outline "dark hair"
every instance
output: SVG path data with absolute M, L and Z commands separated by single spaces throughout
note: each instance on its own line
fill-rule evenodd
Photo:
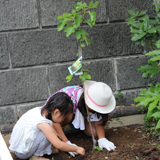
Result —
M 88 116 L 87 115 L 87 113 L 85 103 L 84 94 L 83 92 L 79 100 L 78 105 L 79 106 L 77 106 L 80 112 L 81 112 L 84 117 Z M 101 115 L 102 117 L 102 123 L 100 125 L 104 126 L 105 124 L 108 120 L 108 114 L 103 114 L 96 112 L 97 113 L 97 117 L 98 119 Z
M 53 111 L 56 109 L 60 109 L 58 110 L 60 111 L 62 116 L 67 115 L 73 112 L 73 103 L 71 99 L 66 93 L 62 92 L 57 92 L 59 93 L 54 94 L 43 107 L 41 111 L 41 115 L 45 109 L 46 110 L 48 114 L 46 118 L 50 120 L 52 120 L 51 113 Z

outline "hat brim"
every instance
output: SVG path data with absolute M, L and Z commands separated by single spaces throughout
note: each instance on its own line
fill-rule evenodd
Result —
M 86 80 L 85 82 L 84 80 L 85 93 L 84 91 L 85 102 L 89 108 L 90 108 L 95 111 L 99 113 L 105 114 L 109 113 L 113 111 L 116 105 L 116 101 L 114 96 L 112 94 L 112 96 L 108 104 L 104 107 L 99 107 L 92 102 L 88 97 L 86 93 L 87 89 L 92 85 L 96 83 L 96 81 L 94 81 Z

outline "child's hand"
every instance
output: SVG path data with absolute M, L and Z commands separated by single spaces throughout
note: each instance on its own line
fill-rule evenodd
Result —
M 114 151 L 116 147 L 113 143 L 109 141 L 105 138 L 102 138 L 98 140 L 98 144 L 101 149 L 105 148 L 109 151 L 113 150 Z
M 77 147 L 77 148 L 76 152 L 81 155 L 85 155 L 85 149 L 81 147 Z
M 78 154 L 76 152 L 67 152 L 73 157 L 74 157 Z M 65 142 L 70 145 L 76 146 L 77 148 L 77 145 L 72 143 L 69 141 Z

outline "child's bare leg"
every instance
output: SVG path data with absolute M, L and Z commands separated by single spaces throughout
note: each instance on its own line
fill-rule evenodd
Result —
M 105 131 L 104 126 L 100 125 L 102 122 L 102 120 L 101 120 L 97 122 L 91 122 L 92 127 L 93 131 L 94 137 L 98 137 L 98 139 L 106 137 L 105 136 Z M 85 121 L 85 130 L 83 132 L 88 136 L 92 136 L 90 128 L 89 123 L 86 119 Z
M 82 131 L 88 136 L 92 136 L 89 123 L 86 119 L 85 122 L 85 130 Z M 96 136 L 97 138 L 97 134 L 95 126 L 95 122 L 91 122 L 93 133 L 95 138 Z

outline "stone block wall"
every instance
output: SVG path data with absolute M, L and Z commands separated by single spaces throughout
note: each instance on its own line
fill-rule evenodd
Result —
M 81 84 L 81 82 L 76 75 L 70 83 L 66 83 L 65 78 L 69 73 L 67 68 L 76 60 L 76 55 L 78 51 L 78 43 L 74 36 L 66 37 L 64 32 L 57 32 L 57 16 L 64 13 L 72 10 L 73 6 L 78 0 L 7 0 L 6 1 L 0 0 L 0 79 L 0 124 L 15 123 L 19 117 L 29 109 L 38 106 L 42 106 L 47 98 L 47 97 L 63 87 L 70 85 L 76 85 Z M 96 24 L 92 29 L 85 25 L 85 28 L 89 34 L 89 38 L 91 39 L 91 45 L 83 49 L 84 67 L 90 70 L 92 80 L 105 82 L 110 85 L 115 95 L 120 90 L 122 94 L 117 101 L 117 105 L 129 105 L 133 103 L 133 99 L 137 96 L 140 90 L 149 86 L 149 83 L 155 83 L 157 79 L 141 79 L 141 73 L 136 69 L 141 65 L 147 63 L 147 58 L 144 54 L 146 49 L 130 41 L 131 37 L 129 27 L 125 21 L 129 15 L 127 10 L 133 9 L 148 10 L 150 17 L 154 17 L 155 13 L 155 9 L 152 4 L 153 0 L 99 0 L 100 3 L 96 11 L 97 13 L 97 19 Z M 90 0 L 81 0 L 89 4 Z

